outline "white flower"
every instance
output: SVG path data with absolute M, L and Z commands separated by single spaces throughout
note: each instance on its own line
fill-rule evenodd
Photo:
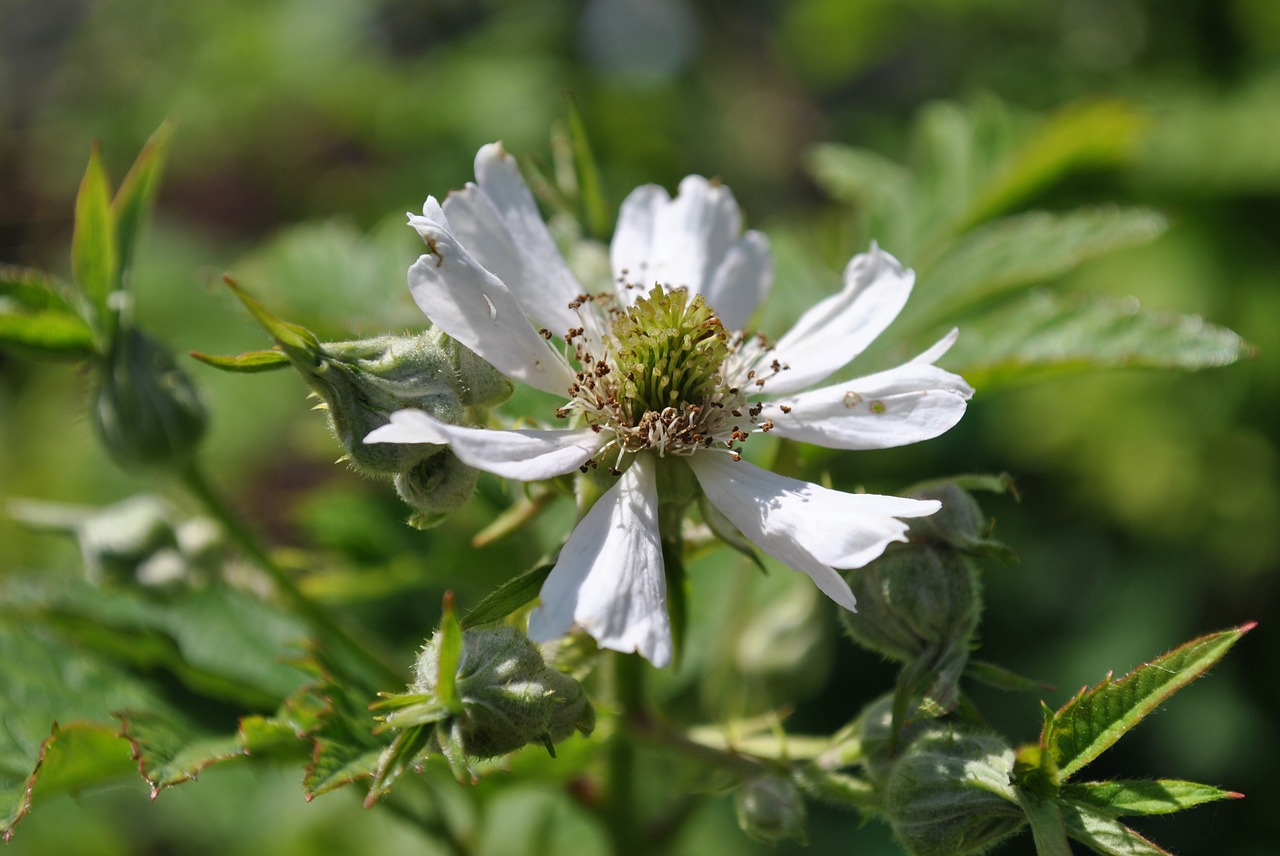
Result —
M 531 482 L 603 464 L 618 478 L 575 528 L 543 588 L 528 629 L 535 641 L 556 638 L 577 622 L 605 648 L 638 652 L 660 667 L 670 662 L 672 650 L 658 522 L 657 469 L 685 463 L 710 502 L 759 549 L 808 576 L 833 600 L 852 611 L 855 599 L 836 568 L 859 567 L 878 557 L 890 541 L 904 540 L 905 519 L 935 513 L 938 502 L 841 492 L 769 473 L 742 460 L 738 448 L 760 430 L 837 449 L 889 448 L 938 436 L 960 420 L 972 391 L 962 378 L 932 365 L 955 340 L 955 331 L 915 359 L 899 367 L 846 382 L 810 389 L 854 358 L 894 320 L 910 294 L 914 274 L 874 246 L 848 263 L 842 290 L 808 310 L 791 330 L 774 343 L 740 331 L 769 289 L 773 267 L 766 237 L 755 231 L 742 232 L 740 211 L 729 189 L 695 175 L 684 179 L 674 200 L 658 186 L 640 186 L 623 202 L 610 250 L 615 283 L 606 291 L 590 292 L 578 283 L 558 251 L 511 156 L 494 143 L 479 150 L 475 163 L 477 182 L 408 218 L 430 249 L 408 270 L 414 300 L 435 324 L 509 377 L 568 399 L 555 415 L 578 427 L 549 430 L 492 430 L 448 425 L 414 409 L 397 412 L 365 442 L 448 443 L 463 462 L 503 477 Z M 551 342 L 557 335 L 568 357 Z

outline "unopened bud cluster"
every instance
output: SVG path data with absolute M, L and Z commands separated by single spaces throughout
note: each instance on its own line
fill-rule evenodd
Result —
M 797 785 L 790 779 L 779 774 L 766 773 L 744 780 L 735 792 L 735 805 L 738 822 L 741 829 L 757 840 L 771 843 L 790 838 L 805 843 L 807 838 L 807 813 L 803 797 Z

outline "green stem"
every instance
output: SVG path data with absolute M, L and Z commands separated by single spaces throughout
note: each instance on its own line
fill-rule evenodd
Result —
M 635 753 L 630 723 L 648 721 L 644 695 L 644 661 L 638 655 L 619 653 L 613 656 L 614 696 L 619 709 L 619 727 L 611 739 L 608 754 L 609 777 L 605 811 L 615 856 L 642 856 L 648 852 L 637 811 Z
M 193 461 L 179 471 L 181 481 L 240 547 L 270 578 L 292 608 L 298 611 L 325 640 L 357 664 L 374 690 L 403 684 L 406 677 L 358 641 L 320 604 L 310 598 L 262 546 L 256 537 L 235 514 L 209 483 L 198 464 Z

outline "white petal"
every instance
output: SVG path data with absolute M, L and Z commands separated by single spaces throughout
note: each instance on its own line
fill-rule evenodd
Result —
M 406 409 L 392 413 L 389 424 L 379 427 L 366 436 L 365 443 L 416 443 L 447 444 L 458 458 L 468 465 L 507 478 L 524 481 L 545 479 L 571 472 L 589 461 L 606 439 L 590 430 L 497 430 L 463 427 L 444 423 L 419 410 Z
M 529 637 L 542 642 L 563 635 L 576 621 L 603 647 L 624 652 L 636 651 L 660 668 L 670 663 L 672 653 L 671 631 L 665 600 L 666 588 L 658 527 L 656 485 L 650 462 L 642 455 L 596 503 L 571 534 L 541 592 L 541 602 L 530 616 Z
M 727 329 L 734 331 L 744 329 L 751 316 L 767 295 L 773 280 L 773 261 L 767 238 L 761 232 L 749 231 L 731 246 L 712 272 L 704 291 L 707 302 L 712 306 Z
M 924 361 L 941 355 L 954 340 L 952 333 L 909 363 L 886 371 L 766 403 L 762 416 L 774 422 L 774 432 L 787 438 L 837 449 L 873 449 L 897 447 L 933 438 L 952 428 L 963 415 L 973 390 L 961 377 Z
M 771 473 L 742 461 L 734 461 L 727 456 L 703 453 L 687 459 L 708 499 L 751 541 L 768 554 L 796 570 L 807 573 L 824 593 L 849 610 L 856 606 L 848 585 L 833 568 L 861 567 L 879 556 L 891 541 L 904 541 L 907 526 L 898 517 L 928 516 L 940 508 L 940 503 L 869 494 L 848 494 Z
M 528 315 L 538 325 L 560 335 L 576 324 L 576 316 L 567 306 L 583 290 L 571 273 L 542 219 L 533 197 L 514 160 L 498 143 L 482 147 L 474 160 L 477 182 L 449 195 L 442 207 L 451 224 L 451 230 L 474 257 L 508 286 Z
M 614 275 L 624 283 L 637 286 L 627 297 L 630 303 L 658 282 L 670 287 L 687 287 L 695 293 L 704 294 L 730 250 L 738 241 L 741 225 L 740 211 L 729 189 L 699 176 L 688 176 L 681 183 L 677 196 L 671 200 L 661 188 L 650 185 L 637 188 L 623 203 L 611 250 Z M 718 312 L 720 307 L 709 299 Z M 751 253 L 749 248 L 739 252 Z
M 459 244 L 454 235 L 438 221 L 427 217 L 410 216 L 410 223 L 420 233 L 432 252 L 419 258 L 408 271 L 408 283 L 415 302 L 438 327 L 509 377 L 555 395 L 565 395 L 573 380 L 573 373 L 562 356 L 534 330 L 523 310 L 504 283 L 487 270 Z
M 768 382 L 767 390 L 774 393 L 787 393 L 800 390 L 820 381 L 849 362 L 866 348 L 894 319 L 905 304 L 914 283 L 914 273 L 902 267 L 898 261 L 873 244 L 869 252 L 855 256 L 849 263 L 844 274 L 845 285 L 841 292 L 820 302 L 806 312 L 792 329 L 779 340 L 766 361 L 778 360 L 789 367 Z

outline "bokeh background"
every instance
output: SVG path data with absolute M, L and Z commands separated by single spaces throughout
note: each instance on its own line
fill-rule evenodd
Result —
M 1032 200 L 1049 209 L 1110 200 L 1156 206 L 1172 223 L 1160 240 L 1080 267 L 1062 288 L 1125 297 L 1234 328 L 1257 349 L 1250 361 L 1196 374 L 1121 372 L 1066 377 L 977 396 L 960 428 L 926 446 L 857 456 L 833 466 L 877 490 L 952 472 L 1010 472 L 1020 494 L 983 500 L 1022 563 L 988 568 L 982 655 L 1059 687 L 1044 697 L 1055 706 L 1111 669 L 1121 673 L 1195 635 L 1256 619 L 1263 623 L 1215 670 L 1101 760 L 1097 774 L 1197 779 L 1247 793 L 1249 798 L 1138 826 L 1177 853 L 1274 854 L 1279 646 L 1273 622 L 1280 554 L 1280 5 L 1271 0 L 735 0 L 565 0 L 217 0 L 3 0 L 0 4 L 0 260 L 67 271 L 72 201 L 93 140 L 117 181 L 155 126 L 170 116 L 178 127 L 134 282 L 140 321 L 176 349 L 235 354 L 267 343 L 218 282 L 228 270 L 283 316 L 336 338 L 421 325 L 402 272 L 419 251 L 401 213 L 469 179 L 475 149 L 497 138 L 516 154 L 550 161 L 549 130 L 566 116 L 566 92 L 581 110 L 613 204 L 639 182 L 673 185 L 688 172 L 718 176 L 733 188 L 749 219 L 780 247 L 777 295 L 785 315 L 790 280 L 832 289 L 849 250 L 850 212 L 824 194 L 809 171 L 811 145 L 837 141 L 907 160 L 913 119 L 930 102 L 991 103 L 1026 121 L 1080 99 L 1119 97 L 1150 117 L 1143 143 L 1124 160 L 1074 174 Z M 279 544 L 316 563 L 312 588 L 414 645 L 434 624 L 443 587 L 482 592 L 537 556 L 538 544 L 499 544 L 476 555 L 459 547 L 509 499 L 496 481 L 440 531 L 412 532 L 391 490 L 332 465 L 337 453 L 294 375 L 227 376 L 191 363 L 214 413 L 209 452 L 220 481 Z M 304 805 L 294 770 L 225 769 L 149 801 L 142 781 L 38 805 L 8 847 L 11 853 L 417 853 L 415 832 L 339 793 Z M 76 503 L 105 504 L 154 486 L 114 470 L 94 444 L 84 410 L 85 377 L 69 367 L 0 356 L 0 494 Z M 809 702 L 796 713 L 799 730 L 833 729 L 893 679 L 889 667 L 844 643 L 831 645 Z M 0 569 L 75 567 L 75 547 L 0 519 Z M 895 853 L 883 830 L 819 808 L 812 817 L 811 853 Z M 685 852 L 753 847 L 735 831 L 728 799 L 714 799 L 677 845 Z M 978 693 L 978 701 L 1014 739 L 1032 740 L 1038 728 L 1037 698 Z M 514 820 L 537 793 L 514 793 L 502 807 Z M 338 568 L 314 560 L 328 551 L 347 558 Z M 1029 836 L 999 852 L 1031 852 Z

